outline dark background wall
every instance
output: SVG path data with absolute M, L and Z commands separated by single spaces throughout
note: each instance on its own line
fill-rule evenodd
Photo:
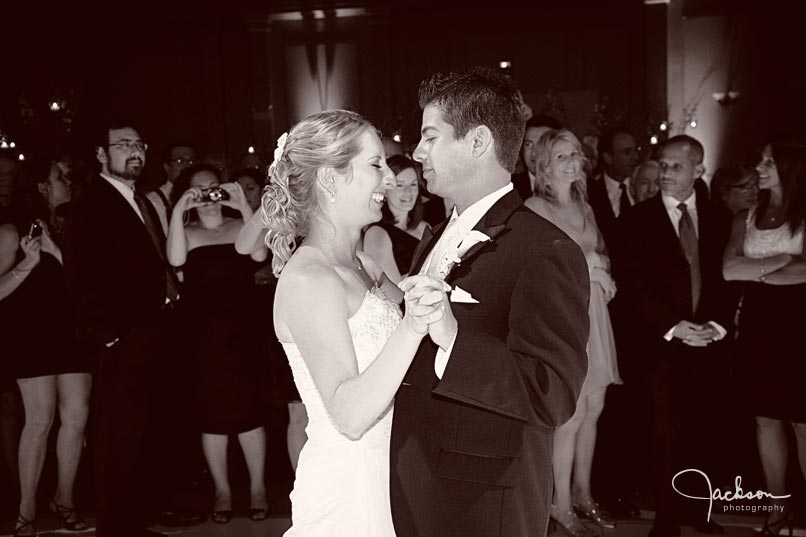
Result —
M 50 149 L 60 139 L 70 139 L 86 151 L 91 127 L 107 115 L 126 115 L 138 119 L 151 146 L 147 168 L 151 181 L 159 180 L 158 150 L 172 139 L 191 139 L 205 152 L 220 150 L 236 161 L 250 144 L 269 157 L 277 136 L 299 118 L 294 88 L 313 72 L 326 73 L 327 54 L 335 54 L 337 65 L 331 65 L 333 81 L 349 86 L 340 94 L 350 96 L 348 104 L 379 125 L 401 131 L 405 141 L 416 143 L 420 124 L 416 96 L 418 83 L 430 73 L 481 64 L 495 66 L 502 60 L 512 61 L 512 75 L 533 108 L 561 115 L 581 137 L 606 123 L 623 122 L 645 142 L 663 111 L 666 55 L 663 17 L 640 1 L 578 2 L 537 2 L 526 8 L 492 3 L 486 8 L 436 6 L 422 2 L 356 2 L 365 13 L 358 17 L 294 21 L 277 20 L 281 11 L 349 5 L 311 2 L 197 4 L 190 7 L 170 2 L 158 7 L 124 5 L 79 11 L 79 7 L 45 5 L 19 12 L 6 12 L 6 55 L 0 87 L 0 129 L 18 139 L 18 147 L 30 155 Z M 738 63 L 737 82 L 743 94 L 725 120 L 724 139 L 734 149 L 724 152 L 724 159 L 734 159 L 768 133 L 799 131 L 806 120 L 802 98 L 806 84 L 798 19 L 774 2 L 750 9 L 742 20 L 744 36 L 730 61 Z M 684 3 L 684 17 L 730 16 L 736 3 L 691 0 Z M 51 112 L 46 104 L 54 98 L 66 99 L 67 111 Z M 332 98 L 340 87 L 328 87 Z

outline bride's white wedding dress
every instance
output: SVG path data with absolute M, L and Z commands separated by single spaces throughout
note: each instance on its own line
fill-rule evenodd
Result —
M 358 440 L 351 440 L 340 433 L 332 423 L 296 344 L 283 342 L 296 384 L 308 414 L 309 423 L 306 429 L 308 440 L 301 452 L 291 499 L 292 505 L 292 526 L 284 537 L 342 536 L 347 537 L 394 537 L 389 498 L 389 447 L 392 419 L 392 406 L 386 409 L 375 424 Z M 353 341 L 359 372 L 364 371 L 378 355 L 402 319 L 399 307 L 388 299 L 382 290 L 376 288 L 367 292 L 359 308 L 348 321 Z

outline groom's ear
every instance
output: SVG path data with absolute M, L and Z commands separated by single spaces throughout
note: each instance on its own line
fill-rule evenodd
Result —
M 479 158 L 487 152 L 493 150 L 493 138 L 491 130 L 486 125 L 480 125 L 468 131 L 467 140 L 470 145 L 471 155 L 475 158 Z

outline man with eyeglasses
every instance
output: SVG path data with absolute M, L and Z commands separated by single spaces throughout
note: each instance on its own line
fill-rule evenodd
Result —
M 93 404 L 98 537 L 137 537 L 155 534 L 145 529 L 165 488 L 156 481 L 167 473 L 166 457 L 162 450 L 173 441 L 167 434 L 175 407 L 164 403 L 177 367 L 176 326 L 173 309 L 179 297 L 176 278 L 165 258 L 165 238 L 154 206 L 134 188 L 145 166 L 147 146 L 131 121 L 120 120 L 108 123 L 100 133 L 95 149 L 101 172 L 90 183 L 74 206 L 63 232 L 63 253 L 66 283 L 74 306 L 79 339 L 84 349 L 94 360 L 95 394 Z
M 166 175 L 166 181 L 157 189 L 148 193 L 147 197 L 157 210 L 164 232 L 167 236 L 169 215 L 172 208 L 170 201 L 174 181 L 178 178 L 182 171 L 198 161 L 197 151 L 193 145 L 185 142 L 173 142 L 166 146 L 162 154 L 162 165 Z

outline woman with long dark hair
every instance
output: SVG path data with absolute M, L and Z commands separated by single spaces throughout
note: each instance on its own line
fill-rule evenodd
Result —
M 786 472 L 789 448 L 786 427 L 794 428 L 800 469 L 806 478 L 806 399 L 801 391 L 806 372 L 806 362 L 803 358 L 802 331 L 806 323 L 806 247 L 803 242 L 806 223 L 806 145 L 793 143 L 771 143 L 765 146 L 756 166 L 760 191 L 757 204 L 735 216 L 730 240 L 725 253 L 723 271 L 725 279 L 744 282 L 744 295 L 739 323 L 739 347 L 743 353 L 744 379 L 749 406 L 756 420 L 756 438 L 768 493 L 777 496 L 786 496 Z M 768 516 L 761 531 L 763 535 L 776 535 L 785 527 L 793 528 L 794 514 L 784 500 L 776 500 L 777 509 Z

